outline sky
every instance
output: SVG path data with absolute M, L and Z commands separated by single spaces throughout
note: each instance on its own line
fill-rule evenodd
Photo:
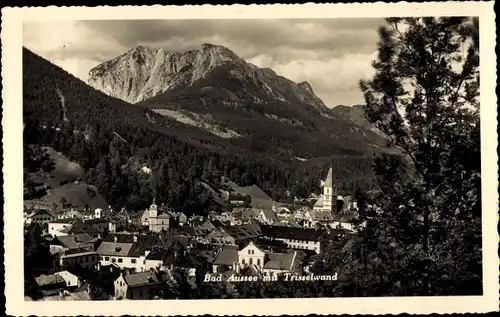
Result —
M 348 106 L 364 102 L 359 86 L 360 79 L 369 78 L 375 73 L 370 63 L 376 58 L 376 48 L 378 39 L 377 30 L 384 23 L 383 19 L 368 19 L 283 19 L 263 20 L 247 19 L 221 20 L 121 20 L 67 21 L 42 21 L 24 22 L 23 39 L 24 46 L 86 82 L 90 69 L 139 45 L 144 45 L 172 52 L 179 52 L 200 48 L 203 43 L 208 43 L 225 46 L 247 61 L 261 67 L 271 68 L 278 74 L 297 82 L 308 81 L 316 94 L 330 107 L 342 104 Z

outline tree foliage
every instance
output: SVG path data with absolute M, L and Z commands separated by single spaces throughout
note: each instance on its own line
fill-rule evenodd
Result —
M 378 126 L 404 154 L 404 157 L 383 155 L 376 159 L 374 169 L 380 190 L 362 214 L 368 225 L 362 236 L 356 260 L 362 267 L 369 265 L 374 278 L 359 282 L 381 294 L 396 295 L 463 294 L 481 294 L 481 240 L 479 86 L 479 60 L 477 23 L 466 18 L 452 17 L 448 18 L 392 18 L 379 30 L 378 58 L 373 64 L 376 72 L 372 80 L 360 82 L 366 101 L 365 110 L 368 120 Z M 352 274 L 355 283 L 359 272 Z M 388 280 L 391 284 L 379 284 Z

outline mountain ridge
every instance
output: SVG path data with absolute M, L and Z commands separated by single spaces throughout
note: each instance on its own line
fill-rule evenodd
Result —
M 240 69 L 231 74 L 236 77 L 246 77 L 258 86 L 260 90 L 266 93 L 268 98 L 304 103 L 319 109 L 328 109 L 322 100 L 316 96 L 310 84 L 306 82 L 296 83 L 283 76 L 277 75 L 274 70 L 267 68 L 261 68 L 246 61 L 224 46 L 205 43 L 197 49 L 180 52 L 167 52 L 161 48 L 153 48 L 141 45 L 135 47 L 127 52 L 97 66 L 89 71 L 88 83 L 93 87 L 110 95 L 132 103 L 137 103 L 156 96 L 162 93 L 182 87 L 189 87 L 219 66 L 228 62 L 235 64 Z

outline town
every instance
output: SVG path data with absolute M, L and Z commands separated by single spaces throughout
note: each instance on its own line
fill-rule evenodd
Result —
M 179 276 L 176 272 L 181 272 L 193 288 L 197 283 L 210 281 L 224 284 L 230 293 L 237 296 L 236 282 L 263 280 L 275 281 L 279 276 L 291 281 L 332 280 L 332 276 L 312 276 L 311 268 L 330 242 L 355 234 L 360 225 L 356 225 L 358 206 L 351 196 L 339 196 L 333 181 L 333 171 L 330 167 L 322 186 L 322 194 L 307 200 L 284 203 L 274 201 L 256 185 L 241 187 L 227 179 L 223 179 L 224 188 L 213 188 L 209 183 L 202 183 L 205 187 L 226 211 L 220 212 L 210 211 L 207 217 L 193 215 L 189 217 L 168 207 L 156 204 L 154 199 L 149 208 L 135 213 L 127 210 L 114 211 L 111 207 L 92 210 L 72 207 L 55 212 L 42 203 L 32 204 L 26 199 L 24 216 L 26 231 L 40 232 L 40 239 L 50 247 L 51 265 L 33 277 L 26 300 L 85 300 L 162 299 L 161 292 L 167 285 L 178 282 Z

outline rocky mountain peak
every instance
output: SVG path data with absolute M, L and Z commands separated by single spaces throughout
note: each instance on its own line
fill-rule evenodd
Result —
M 304 89 L 309 92 L 309 93 L 314 94 L 313 90 L 311 86 L 307 81 L 303 81 L 303 82 L 298 83 L 298 86 Z
M 244 81 L 249 80 L 248 84 L 259 87 L 261 91 L 259 98 L 266 95 L 270 98 L 284 101 L 305 103 L 317 108 L 325 107 L 322 101 L 316 96 L 308 83 L 297 84 L 290 80 L 278 75 L 271 68 L 261 68 L 248 63 L 237 55 L 230 49 L 220 45 L 204 43 L 198 49 L 182 52 L 167 52 L 162 49 L 152 48 L 142 45 L 137 46 L 116 58 L 97 66 L 90 71 L 88 81 L 91 86 L 110 95 L 132 103 L 136 103 L 170 90 L 189 87 L 199 80 L 206 77 L 208 73 L 225 64 L 229 63 L 237 67 L 231 69 L 231 78 L 237 77 L 241 79 L 244 87 Z

